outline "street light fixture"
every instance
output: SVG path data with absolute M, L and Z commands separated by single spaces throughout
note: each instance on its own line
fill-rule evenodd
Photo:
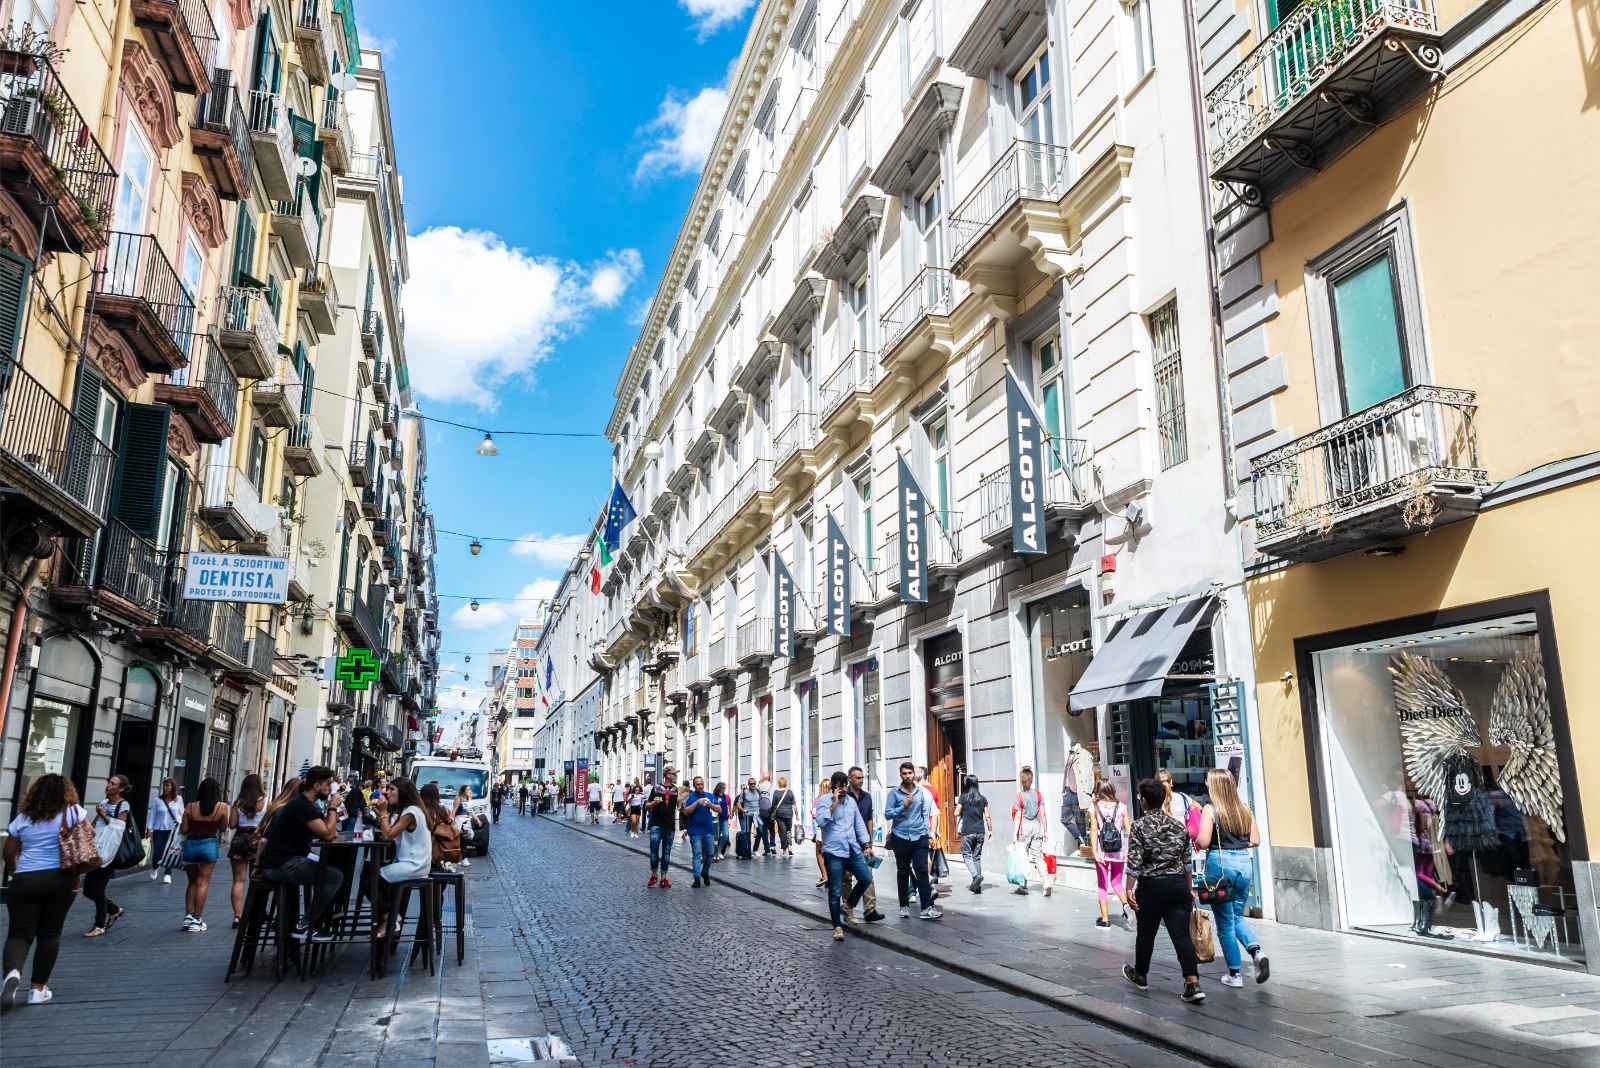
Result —
M 477 448 L 477 454 L 486 457 L 490 457 L 497 456 L 499 451 L 497 444 L 492 440 L 492 435 L 486 432 L 483 439 Z
M 483 547 L 481 542 L 475 537 L 469 545 L 469 551 L 472 556 L 477 557 L 481 552 Z
M 470 610 L 474 612 L 478 611 L 480 607 L 480 603 L 476 599 L 470 600 Z

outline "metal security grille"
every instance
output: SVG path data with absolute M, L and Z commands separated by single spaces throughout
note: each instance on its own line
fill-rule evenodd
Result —
M 1154 373 L 1157 398 L 1157 414 L 1161 467 L 1167 469 L 1185 461 L 1188 455 L 1186 421 L 1176 303 L 1175 299 L 1168 302 L 1149 316 L 1149 326 L 1155 354 Z

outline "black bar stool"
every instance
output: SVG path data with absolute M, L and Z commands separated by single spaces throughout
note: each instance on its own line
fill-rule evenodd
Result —
M 435 910 L 437 924 L 435 941 L 442 960 L 444 927 L 443 918 L 443 897 L 447 888 L 454 886 L 454 922 L 452 926 L 456 943 L 458 966 L 464 963 L 465 944 L 466 889 L 464 872 L 435 870 L 430 876 L 438 897 Z
M 388 948 L 389 956 L 395 953 L 403 936 L 406 913 L 410 898 L 414 891 L 419 900 L 419 914 L 414 931 L 410 961 L 414 962 L 420 952 L 425 956 L 430 976 L 435 973 L 435 958 L 434 949 L 436 918 L 435 900 L 436 896 L 434 885 L 429 877 L 394 883 L 392 895 L 395 907 L 391 915 L 395 935 Z
M 277 949 L 275 978 L 281 981 L 287 970 L 287 955 L 293 953 L 296 959 L 298 974 L 304 978 L 304 960 L 292 938 L 298 903 L 298 886 L 276 883 L 263 879 L 251 879 L 247 887 L 240 926 L 236 931 L 225 982 L 241 969 L 244 975 L 251 975 L 257 952 L 275 944 Z

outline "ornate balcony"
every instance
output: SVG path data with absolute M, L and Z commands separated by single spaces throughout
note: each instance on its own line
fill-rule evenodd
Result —
M 314 269 L 320 250 L 322 223 L 319 206 L 306 179 L 298 179 L 294 197 L 274 202 L 271 222 L 273 235 L 280 238 L 291 266 L 297 270 Z
M 233 72 L 220 68 L 212 72 L 210 90 L 196 101 L 195 119 L 191 129 L 191 144 L 218 196 L 223 199 L 236 201 L 248 196 L 254 172 L 254 145 Z
M 315 82 L 326 82 L 334 71 L 338 60 L 338 50 L 334 37 L 335 17 L 326 0 L 299 0 L 294 32 L 301 65 Z
M 923 267 L 880 320 L 881 361 L 884 374 L 913 381 L 918 375 L 923 357 L 936 352 L 942 360 L 953 351 L 954 339 L 949 317 L 954 308 L 954 280 L 949 270 L 941 267 Z
M 293 474 L 303 477 L 312 477 L 320 474 L 323 468 L 323 456 L 326 445 L 321 428 L 314 416 L 307 414 L 300 416 L 292 426 L 284 447 L 285 464 Z
M 307 314 L 316 330 L 323 336 L 331 336 L 336 332 L 339 303 L 339 296 L 331 269 L 325 261 L 306 268 L 303 273 L 299 290 L 300 308 Z
M 810 468 L 816 447 L 820 444 L 818 419 L 815 413 L 807 411 L 794 412 L 774 438 L 774 478 L 780 481 L 796 479 Z
M 133 0 L 132 9 L 135 24 L 149 32 L 156 43 L 160 58 L 175 91 L 203 95 L 210 87 L 209 75 L 215 67 L 218 35 L 205 0 Z
M 101 613 L 110 613 L 127 622 L 149 626 L 159 618 L 165 602 L 165 559 L 152 544 L 116 520 L 109 520 L 103 529 L 90 538 L 66 540 L 58 544 L 53 597 L 60 603 Z
M 247 634 L 241 657 L 241 668 L 231 673 L 248 683 L 262 684 L 271 680 L 276 652 L 275 637 L 263 629 L 257 628 L 251 633 L 247 627 Z
M 1069 228 L 1068 215 L 1059 204 L 1067 191 L 1070 169 L 1068 148 L 1017 139 L 952 214 L 950 223 L 954 241 L 953 275 L 981 292 L 1013 304 L 1019 295 L 1029 291 L 1044 278 L 1061 274 L 1066 268 Z
M 286 428 L 298 422 L 301 414 L 304 389 L 299 372 L 292 360 L 280 355 L 274 375 L 256 383 L 252 391 L 252 402 L 261 421 L 269 427 Z
M 923 548 L 930 585 L 940 585 L 952 581 L 962 560 L 960 540 L 962 525 L 961 512 L 949 511 L 944 512 L 932 511 L 928 517 L 926 543 Z M 880 589 L 898 595 L 901 587 L 901 547 L 899 535 L 896 531 L 887 538 L 879 555 L 878 580 Z
M 190 657 L 199 658 L 205 654 L 211 642 L 215 612 L 219 602 L 186 599 L 182 597 L 185 554 L 177 550 L 170 550 L 159 555 L 162 568 L 162 607 L 156 621 L 138 631 L 143 640 L 173 649 Z
M 1077 439 L 1047 439 L 1045 446 L 1047 473 L 1044 515 L 1047 522 L 1078 523 L 1094 511 L 1094 504 L 1082 489 L 1090 454 L 1087 442 Z M 1013 519 L 1009 463 L 982 479 L 980 483 L 979 538 L 990 545 L 1009 544 L 1012 534 Z
M 12 193 L 14 203 L 42 233 L 42 252 L 92 253 L 105 247 L 117 174 L 48 59 L 20 52 L 0 49 L 0 183 Z M 47 210 L 55 214 L 51 226 L 43 226 Z
M 853 349 L 823 383 L 819 394 L 821 411 L 819 429 L 825 435 L 838 438 L 842 441 L 848 440 L 859 424 L 871 421 L 877 411 L 871 393 L 880 376 L 877 353 L 861 349 Z
M 324 146 L 324 162 L 333 173 L 341 177 L 348 175 L 354 154 L 350 120 L 343 96 L 330 95 L 322 109 L 316 135 Z
M 351 645 L 369 649 L 379 647 L 381 634 L 371 607 L 367 600 L 357 589 L 341 588 L 336 599 L 335 618 L 337 624 Z
M 1245 203 L 1259 204 L 1314 170 L 1402 107 L 1442 70 L 1441 34 L 1433 0 L 1308 0 L 1289 13 L 1204 99 L 1212 179 L 1230 186 Z
M 708 679 L 714 681 L 730 678 L 736 674 L 738 669 L 737 662 L 731 656 L 730 646 L 734 640 L 726 637 L 719 637 L 710 642 L 706 668 Z
M 269 198 L 275 201 L 289 200 L 294 197 L 298 178 L 295 144 L 287 107 L 278 94 L 252 89 L 246 96 L 248 121 L 253 143 L 256 165 Z
M 276 313 L 266 299 L 265 291 L 257 288 L 223 287 L 219 292 L 220 310 L 218 325 L 218 340 L 236 375 L 242 379 L 264 379 L 271 375 L 276 364 L 281 336 Z
M 238 380 L 215 340 L 210 335 L 190 334 L 185 337 L 185 348 L 189 355 L 188 365 L 170 372 L 154 384 L 155 399 L 182 413 L 197 441 L 207 444 L 218 444 L 232 436 L 238 398 Z
M 194 326 L 195 304 L 153 235 L 114 232 L 99 261 L 98 285 L 93 306 L 95 314 L 124 339 L 147 371 L 163 372 L 187 365 L 189 355 L 187 348 Z
M 1394 540 L 1475 515 L 1490 481 L 1480 459 L 1475 429 L 1476 397 L 1472 391 L 1418 385 L 1385 402 L 1333 423 L 1254 460 L 1251 483 L 1254 496 L 1256 548 L 1263 554 L 1289 560 L 1321 560 L 1365 546 Z
M 210 641 L 207 650 L 210 660 L 230 674 L 235 674 L 244 670 L 249 659 L 249 637 L 243 605 L 225 602 L 216 602 L 211 617 Z
M 738 663 L 747 670 L 753 670 L 774 660 L 774 631 L 772 618 L 756 618 L 739 624 L 736 634 L 736 650 Z
M 375 478 L 377 464 L 376 451 L 372 441 L 355 440 L 350 443 L 346 453 L 347 476 L 352 485 L 358 488 L 365 487 Z
M 0 382 L 6 383 L 0 394 L 0 485 L 19 491 L 4 497 L 11 518 L 30 515 L 61 535 L 88 537 L 101 527 L 106 518 L 116 453 L 97 437 L 94 427 L 80 420 L 29 373 L 8 359 L 0 359 Z
M 381 404 L 385 404 L 390 400 L 391 370 L 391 365 L 380 357 L 374 360 L 371 387 L 375 400 Z

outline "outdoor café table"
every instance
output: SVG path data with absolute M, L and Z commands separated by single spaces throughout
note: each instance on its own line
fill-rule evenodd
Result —
M 369 974 L 376 979 L 378 967 L 377 945 L 373 937 L 373 904 L 378 901 L 381 887 L 379 868 L 393 858 L 394 844 L 376 832 L 368 831 L 365 841 L 355 832 L 341 832 L 332 839 L 318 844 L 321 866 L 336 866 L 345 875 L 338 900 L 332 946 L 366 941 L 370 943 Z M 357 863 L 361 862 L 364 891 L 354 891 Z M 331 943 L 313 943 L 313 967 L 321 955 L 321 948 Z

